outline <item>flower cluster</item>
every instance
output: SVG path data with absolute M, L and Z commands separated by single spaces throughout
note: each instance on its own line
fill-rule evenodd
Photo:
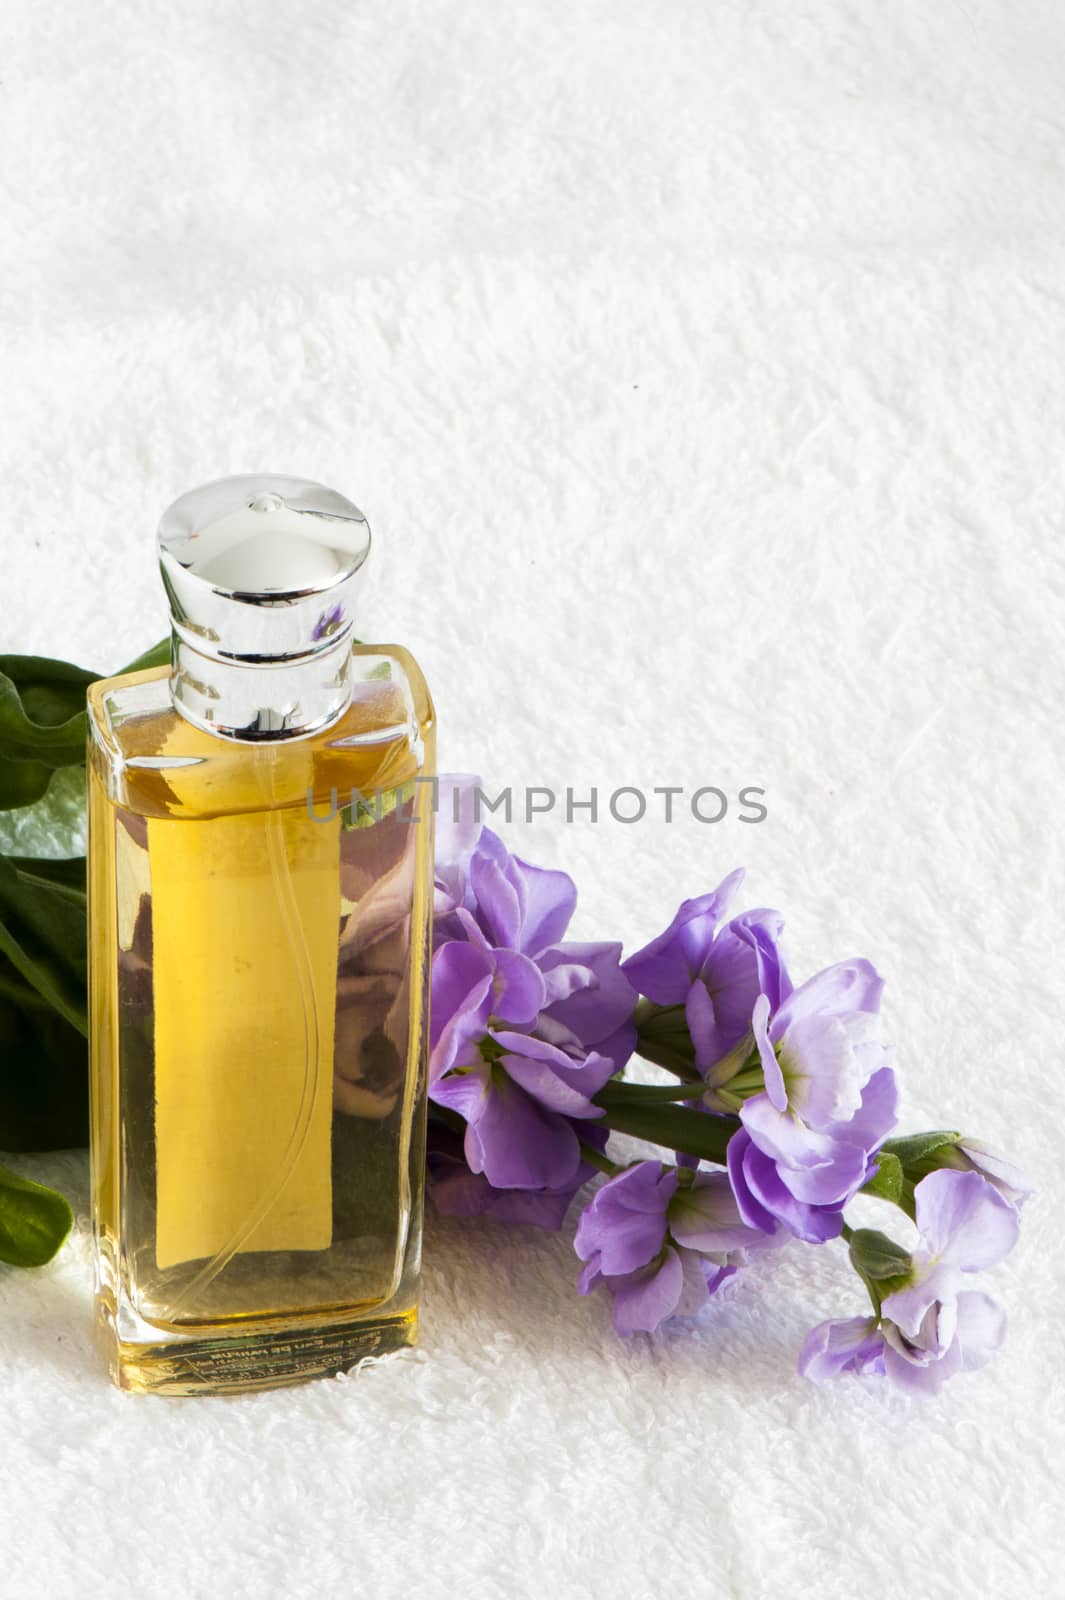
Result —
M 882 979 L 864 958 L 840 962 L 795 986 L 782 952 L 783 918 L 771 909 L 731 913 L 744 873 L 734 871 L 712 892 L 684 902 L 665 931 L 623 962 L 620 944 L 566 941 L 577 893 L 568 875 L 521 861 L 470 812 L 476 779 L 441 780 L 442 824 L 438 830 L 435 946 L 432 977 L 430 1183 L 439 1210 L 561 1228 L 575 1195 L 599 1172 L 607 1177 L 582 1208 L 575 1234 L 580 1293 L 606 1289 L 618 1333 L 651 1332 L 670 1316 L 693 1314 L 754 1256 L 794 1239 L 817 1244 L 843 1236 L 871 1302 L 871 1315 L 822 1324 L 805 1341 L 799 1368 L 816 1382 L 843 1371 L 877 1372 L 911 1388 L 935 1389 L 951 1373 L 982 1364 L 1002 1337 L 1004 1318 L 987 1295 L 959 1287 L 961 1275 L 999 1262 L 1016 1238 L 1018 1210 L 1031 1188 L 1017 1168 L 976 1141 L 948 1132 L 892 1139 L 899 1097 L 890 1053 L 881 1036 Z M 849 1227 L 845 1208 L 862 1191 L 896 1204 L 917 1222 L 921 1243 L 911 1255 L 878 1233 Z M 672 1159 L 616 1158 L 607 1141 L 614 1131 L 666 1148 Z M 633 1051 L 668 1073 L 671 1083 L 639 1084 L 624 1078 Z
M 916 1219 L 922 1242 L 900 1273 L 893 1273 L 884 1285 L 873 1284 L 878 1316 L 826 1321 L 810 1332 L 800 1355 L 799 1370 L 818 1383 L 843 1371 L 872 1371 L 885 1374 L 900 1387 L 935 1392 L 952 1373 L 984 1365 L 1004 1338 L 1005 1315 L 995 1301 L 982 1292 L 960 1288 L 962 1275 L 997 1265 L 1016 1242 L 1019 1223 L 1017 1208 L 974 1170 L 967 1173 L 943 1169 L 927 1175 L 915 1188 Z
M 613 1323 L 620 1334 L 654 1330 L 668 1316 L 695 1312 L 747 1262 L 749 1251 L 771 1244 L 767 1236 L 744 1225 L 726 1174 L 666 1166 L 655 1160 L 636 1161 L 601 1187 L 581 1215 L 575 1239 L 576 1254 L 586 1263 L 577 1283 L 583 1295 L 602 1283 L 613 1297 Z
M 472 819 L 460 803 L 459 818 L 440 829 L 435 912 L 436 940 L 432 974 L 429 1091 L 432 1102 L 465 1122 L 464 1151 L 470 1172 L 483 1175 L 494 1190 L 536 1191 L 552 1199 L 575 1191 L 587 1178 L 581 1143 L 594 1150 L 598 1130 L 582 1131 L 603 1115 L 591 1098 L 624 1066 L 635 1047 L 634 990 L 620 968 L 621 944 L 564 942 L 576 902 L 576 888 L 566 873 L 535 867 L 510 854 L 498 836 Z M 458 780 L 440 787 L 447 803 Z

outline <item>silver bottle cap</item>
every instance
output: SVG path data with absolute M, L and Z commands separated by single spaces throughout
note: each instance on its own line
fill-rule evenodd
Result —
M 177 709 L 197 726 L 231 739 L 274 740 L 308 735 L 335 721 L 350 701 L 354 587 L 370 546 L 370 529 L 361 511 L 337 492 L 305 479 L 278 475 L 247 475 L 215 481 L 183 495 L 163 513 L 158 536 L 161 569 L 170 604 L 173 630 L 171 693 Z

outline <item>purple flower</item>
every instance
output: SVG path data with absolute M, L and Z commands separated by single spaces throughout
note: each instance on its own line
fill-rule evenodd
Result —
M 459 1216 L 488 1215 L 505 1222 L 527 1224 L 554 1231 L 560 1229 L 575 1194 L 595 1173 L 595 1168 L 585 1160 L 581 1162 L 573 1178 L 563 1185 L 538 1189 L 496 1189 L 484 1175 L 471 1172 L 464 1157 L 462 1137 L 435 1123 L 430 1123 L 427 1158 L 429 1192 L 436 1208 L 442 1215 Z M 606 1144 L 606 1130 L 586 1129 L 585 1142 L 599 1148 Z
M 429 1096 L 466 1120 L 465 1156 L 470 1170 L 499 1188 L 556 1189 L 572 1184 L 581 1165 L 579 1124 L 603 1116 L 591 1098 L 623 1066 L 636 1042 L 632 1018 L 636 996 L 620 968 L 620 944 L 562 942 L 576 903 L 576 889 L 566 873 L 536 867 L 511 855 L 495 834 L 481 826 L 470 812 L 470 780 L 441 781 L 452 819 L 441 831 L 442 854 L 437 862 L 437 908 L 444 940 L 433 955 Z
M 614 1329 L 621 1335 L 652 1330 L 673 1314 L 693 1314 L 746 1262 L 748 1249 L 766 1247 L 766 1237 L 743 1226 L 725 1173 L 677 1171 L 651 1159 L 637 1163 L 603 1185 L 579 1217 L 574 1249 L 585 1264 L 578 1281 L 579 1292 L 586 1294 L 602 1283 L 612 1296 Z
M 813 1329 L 804 1341 L 797 1365 L 800 1374 L 819 1384 L 844 1372 L 884 1372 L 884 1340 L 877 1317 L 871 1316 L 825 1321 Z
M 875 1153 L 896 1121 L 897 1090 L 887 1051 L 879 1039 L 879 1007 L 883 984 L 872 965 L 862 959 L 831 966 L 792 992 L 772 1015 L 768 996 L 759 996 L 751 1021 L 764 1075 L 765 1091 L 746 1100 L 739 1111 L 743 1126 L 728 1143 L 728 1167 L 741 1213 L 748 1224 L 772 1233 L 781 1225 L 806 1241 L 819 1242 L 837 1236 L 842 1228 L 842 1208 L 875 1171 Z
M 1018 1232 L 1018 1215 L 1012 1205 L 977 1173 L 940 1170 L 924 1178 L 915 1189 L 916 1218 L 922 1241 L 903 1280 L 889 1280 L 891 1291 L 881 1301 L 881 1316 L 825 1322 L 810 1332 L 799 1357 L 799 1371 L 819 1383 L 843 1371 L 872 1371 L 886 1374 L 898 1387 L 935 1393 L 954 1372 L 982 1367 L 1003 1341 L 1006 1317 L 996 1302 L 982 1292 L 960 1289 L 963 1275 L 998 1264 L 1013 1246 Z
M 624 971 L 639 992 L 662 1007 L 683 1005 L 697 1067 L 704 1075 L 748 1037 L 754 1005 L 760 993 L 767 996 L 775 1009 L 790 992 L 792 987 L 779 946 L 783 923 L 778 912 L 761 908 L 723 922 L 725 912 L 745 874 L 739 868 L 710 893 L 683 903 L 667 930 L 624 963 Z

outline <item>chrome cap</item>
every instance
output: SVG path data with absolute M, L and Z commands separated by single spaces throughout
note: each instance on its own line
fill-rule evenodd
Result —
M 180 496 L 161 517 L 158 539 L 161 568 L 176 632 L 199 652 L 222 660 L 281 661 L 315 653 L 353 628 L 353 582 L 370 549 L 370 530 L 364 515 L 340 493 L 305 479 L 263 474 L 220 479 Z
M 172 697 L 180 712 L 199 726 L 233 739 L 278 739 L 312 733 L 338 717 L 349 701 L 355 579 L 370 549 L 370 529 L 363 514 L 339 493 L 307 479 L 258 473 L 215 481 L 183 495 L 164 512 L 158 532 L 159 558 L 173 623 Z

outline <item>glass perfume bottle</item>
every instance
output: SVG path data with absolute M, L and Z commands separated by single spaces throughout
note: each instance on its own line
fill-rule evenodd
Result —
M 158 545 L 172 616 L 172 665 L 96 683 L 89 692 L 91 1108 L 97 1327 L 113 1378 L 123 1388 L 180 1394 L 245 1391 L 332 1372 L 411 1342 L 416 1330 L 424 1159 L 426 1016 L 432 886 L 434 716 L 422 674 L 403 648 L 353 645 L 353 590 L 371 542 L 366 519 L 338 493 L 292 477 L 224 479 L 183 496 L 163 515 Z

